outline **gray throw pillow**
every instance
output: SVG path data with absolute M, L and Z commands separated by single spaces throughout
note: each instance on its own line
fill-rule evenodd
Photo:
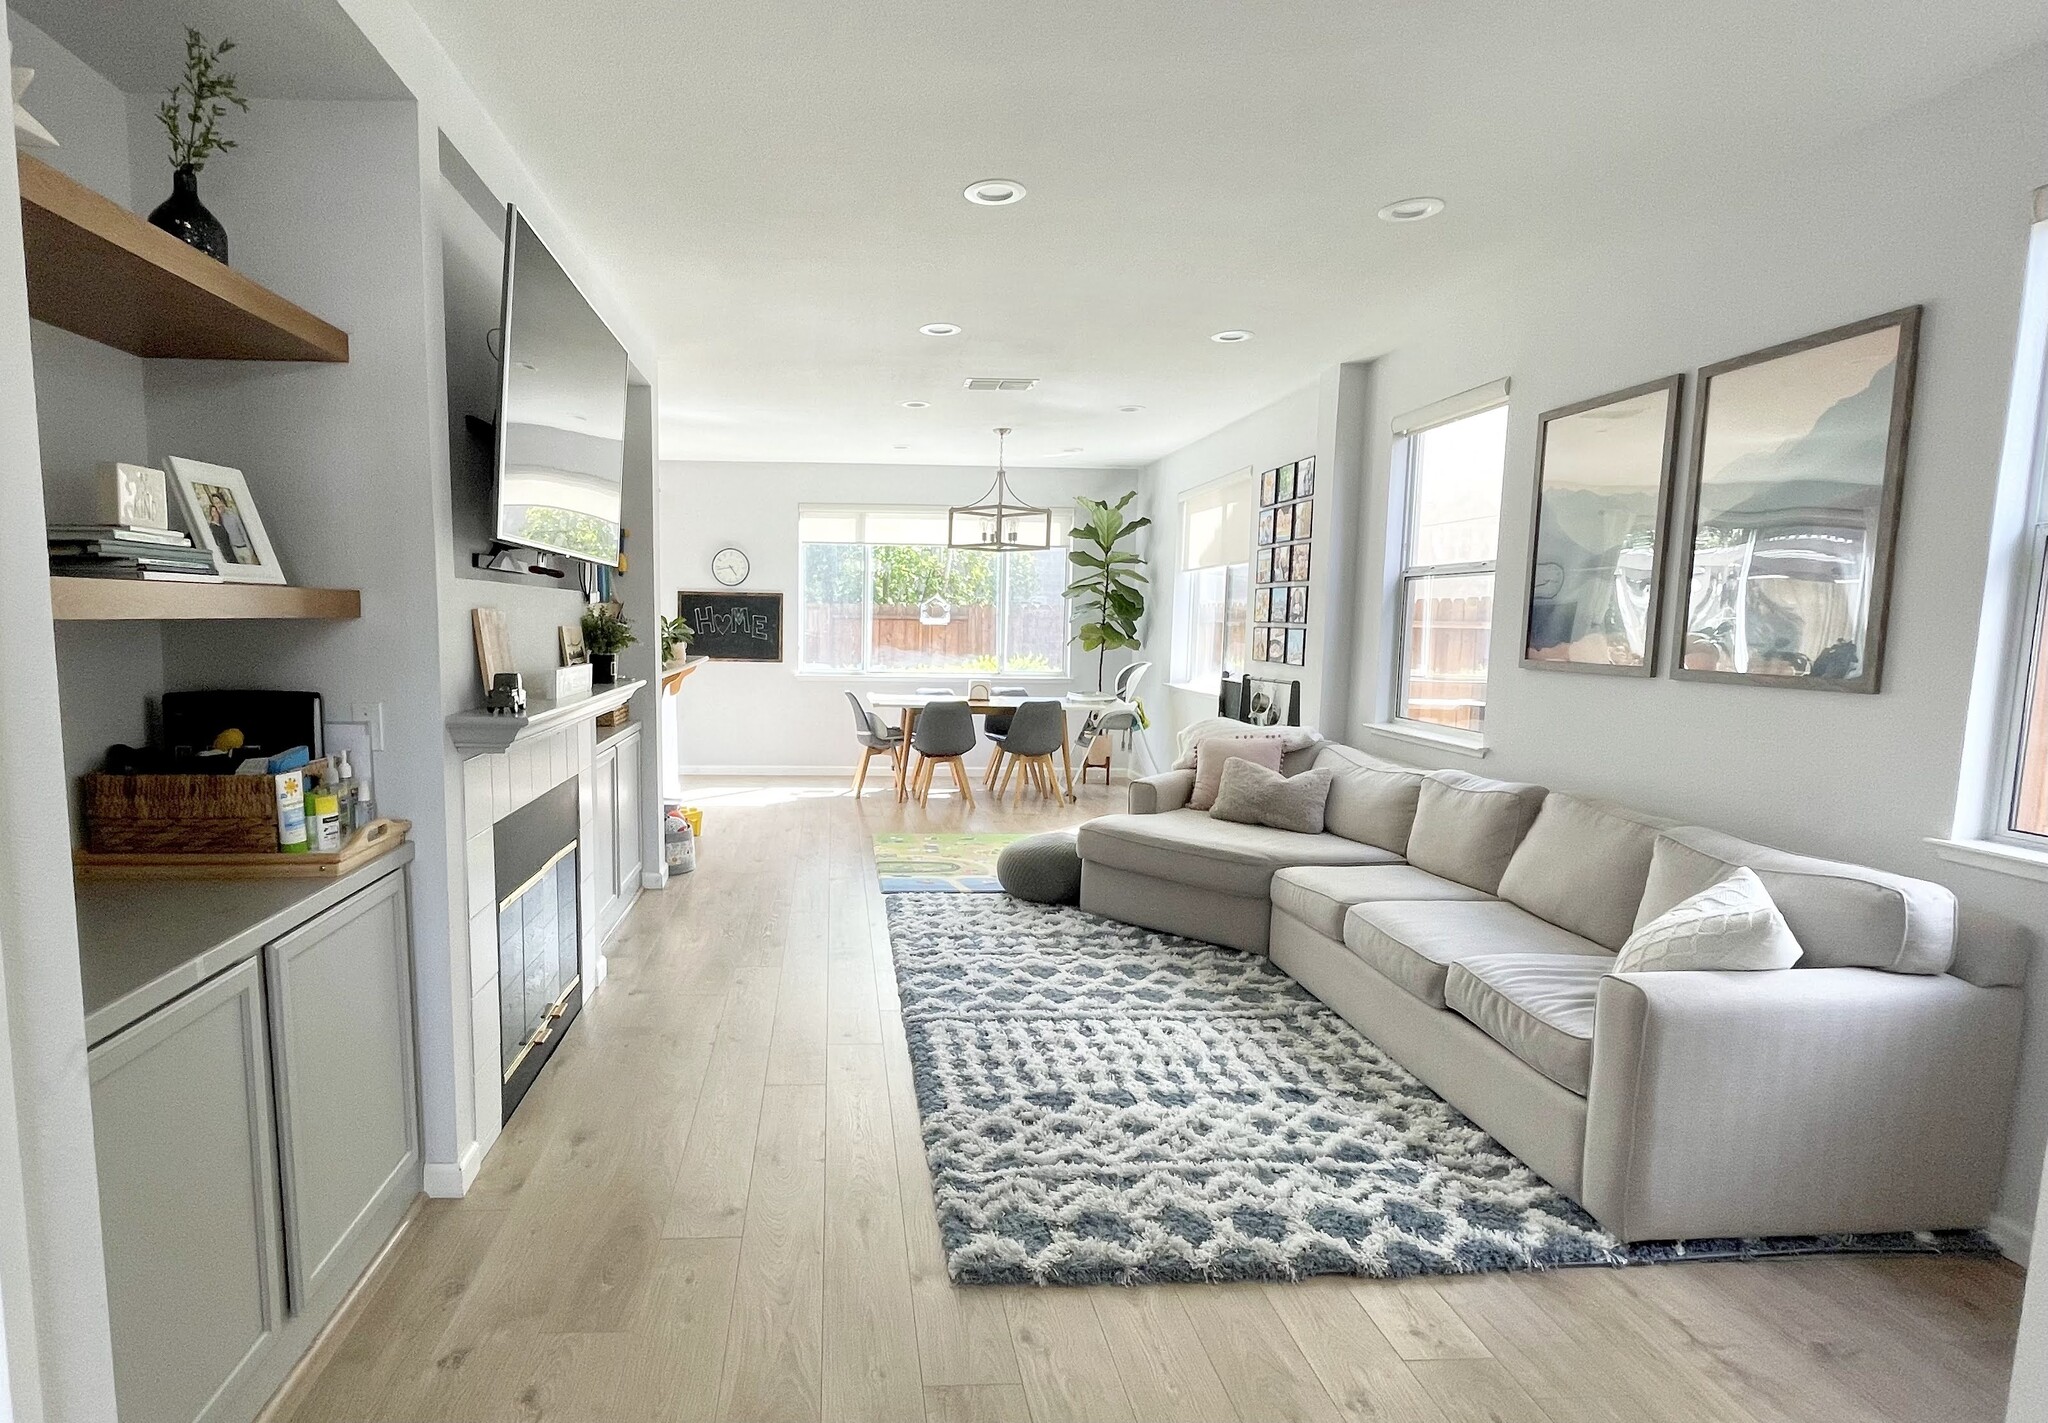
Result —
M 1334 774 L 1329 768 L 1314 769 L 1289 777 L 1242 758 L 1233 758 L 1225 763 L 1215 802 L 1208 813 L 1214 818 L 1309 834 L 1323 833 L 1325 808 Z

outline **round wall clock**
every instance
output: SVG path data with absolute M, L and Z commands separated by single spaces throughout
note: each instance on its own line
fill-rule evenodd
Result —
M 743 583 L 750 573 L 750 562 L 746 554 L 736 547 L 726 547 L 716 552 L 711 562 L 711 569 L 714 576 L 721 585 L 731 587 Z

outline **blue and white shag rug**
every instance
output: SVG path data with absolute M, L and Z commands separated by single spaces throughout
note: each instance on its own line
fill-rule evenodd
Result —
M 1024 903 L 1004 895 L 894 894 L 886 901 L 911 1062 L 950 1276 L 960 1284 L 1079 1284 L 1275 1280 L 1330 1274 L 1380 1277 L 1813 1253 L 1974 1253 L 1992 1248 L 1975 1232 L 1624 1244 L 1263 957 L 1176 938 L 1065 908 Z

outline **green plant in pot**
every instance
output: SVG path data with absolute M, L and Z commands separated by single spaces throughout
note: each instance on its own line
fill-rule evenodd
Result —
M 246 113 L 249 102 L 239 94 L 235 76 L 220 67 L 222 59 L 236 47 L 230 38 L 210 47 L 198 30 L 186 28 L 186 63 L 182 79 L 170 89 L 157 114 L 169 138 L 174 178 L 173 194 L 149 214 L 148 221 L 224 264 L 229 260 L 226 229 L 198 198 L 196 177 L 212 154 L 236 148 L 236 142 L 222 135 L 219 125 L 231 107 Z
M 660 618 L 660 641 L 661 663 L 664 668 L 674 664 L 678 647 L 685 648 L 694 634 L 681 616 Z
M 596 604 L 582 615 L 581 625 L 585 647 L 590 657 L 594 683 L 613 683 L 616 679 L 616 655 L 636 642 L 637 638 L 617 604 Z
M 1070 533 L 1083 547 L 1072 548 L 1067 558 L 1079 570 L 1064 595 L 1081 600 L 1085 619 L 1076 634 L 1083 650 L 1098 653 L 1098 692 L 1104 689 L 1108 650 L 1139 648 L 1138 625 L 1147 605 L 1141 585 L 1148 581 L 1141 569 L 1146 560 L 1123 544 L 1151 523 L 1148 517 L 1127 520 L 1123 512 L 1136 496 L 1134 490 L 1112 504 L 1083 497 L 1078 500 L 1085 517 Z

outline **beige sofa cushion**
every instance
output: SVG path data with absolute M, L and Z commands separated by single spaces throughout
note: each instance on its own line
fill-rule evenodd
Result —
M 1405 857 L 1419 867 L 1492 895 L 1497 893 L 1502 875 L 1548 793 L 1540 786 L 1489 780 L 1454 771 L 1435 771 L 1426 776 L 1420 788 L 1417 810 Z
M 1514 953 L 1464 957 L 1449 969 L 1445 991 L 1446 1005 L 1547 1078 L 1581 1096 L 1589 1094 L 1598 985 L 1612 966 L 1607 956 Z
M 1082 860 L 1182 884 L 1196 885 L 1222 893 L 1265 899 L 1275 870 L 1293 865 L 1349 865 L 1393 862 L 1397 858 L 1383 850 L 1329 834 L 1310 835 L 1213 819 L 1208 813 L 1185 808 L 1151 815 L 1108 815 L 1086 822 L 1078 829 L 1077 844 Z
M 1344 918 L 1353 905 L 1370 901 L 1485 900 L 1487 895 L 1406 864 L 1376 864 L 1344 867 L 1292 867 L 1275 873 L 1270 891 L 1273 905 L 1332 940 L 1342 940 Z
M 1318 749 L 1314 768 L 1331 770 L 1334 779 L 1325 812 L 1325 829 L 1332 833 L 1405 855 L 1425 772 L 1384 761 L 1347 746 L 1327 742 Z
M 1943 886 L 1865 867 L 1813 858 L 1758 845 L 1710 829 L 1690 826 L 1667 829 L 1658 838 L 1644 895 L 1635 919 L 1640 927 L 1744 865 L 1755 871 L 1804 951 L 1798 968 L 1863 967 L 1933 975 L 1947 971 L 1955 955 L 1958 909 L 1954 894 Z
M 1465 958 L 1513 953 L 1592 956 L 1609 965 L 1613 956 L 1595 944 L 1500 900 L 1360 903 L 1346 913 L 1343 942 L 1360 959 L 1413 996 L 1436 1008 L 1445 1008 L 1445 983 L 1449 966 Z
M 1283 754 L 1282 742 L 1277 736 L 1249 733 L 1241 736 L 1211 737 L 1199 745 L 1194 784 L 1188 805 L 1197 810 L 1210 810 L 1214 805 L 1225 766 L 1232 760 L 1248 760 L 1278 774 Z
M 1647 880 L 1657 835 L 1672 823 L 1615 805 L 1551 791 L 1500 879 L 1499 896 L 1607 948 L 1618 950 L 1631 934 Z

